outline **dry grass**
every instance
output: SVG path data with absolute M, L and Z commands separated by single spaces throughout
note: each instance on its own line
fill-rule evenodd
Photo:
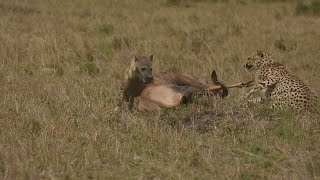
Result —
M 0 123 L 0 179 L 7 179 L 53 179 L 104 178 L 157 179 L 236 179 L 274 178 L 279 179 L 320 179 L 320 113 L 309 115 L 300 115 L 289 112 L 273 112 L 262 106 L 246 108 L 239 97 L 240 91 L 232 90 L 231 96 L 223 100 L 198 100 L 191 106 L 148 114 L 124 111 L 120 114 L 111 114 L 116 104 L 115 97 L 119 87 L 121 74 L 128 65 L 133 54 L 138 53 L 144 54 L 155 53 L 155 72 L 167 70 L 193 74 L 208 80 L 212 69 L 216 69 L 220 78 L 228 84 L 245 81 L 253 77 L 242 67 L 246 56 L 258 48 L 271 52 L 281 62 L 320 93 L 320 82 L 318 78 L 320 53 L 320 16 L 296 16 L 296 3 L 290 1 L 274 0 L 267 1 L 221 0 L 214 1 L 204 0 L 175 1 L 171 0 L 154 1 L 148 0 L 90 0 L 67 1 L 42 0 L 15 1 L 3 0 L 0 4 Z

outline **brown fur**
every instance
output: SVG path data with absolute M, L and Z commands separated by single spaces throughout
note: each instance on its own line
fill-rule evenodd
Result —
M 194 87 L 198 89 L 203 89 L 207 87 L 207 86 L 202 80 L 197 77 L 190 75 L 185 75 L 169 72 L 162 72 L 164 73 L 159 73 L 154 79 L 154 84 L 173 84 L 179 86 L 190 86 Z
M 134 103 L 134 99 L 141 94 L 142 90 L 146 87 L 146 85 L 152 82 L 153 80 L 152 72 L 152 68 L 153 54 L 151 54 L 149 58 L 144 56 L 134 56 L 130 66 L 126 71 L 124 77 L 124 79 L 121 86 L 121 90 L 120 99 L 118 104 L 115 110 L 118 111 L 121 106 L 124 100 L 125 101 L 126 101 L 130 110 L 132 109 Z
M 209 92 L 208 94 L 214 95 L 218 95 L 223 97 L 228 94 L 227 88 L 217 80 L 217 76 L 214 70 L 211 76 L 213 84 L 217 87 L 222 87 L 212 91 L 206 91 L 210 88 L 206 84 L 197 77 L 190 75 L 185 75 L 173 73 L 161 73 L 155 77 L 154 82 L 149 84 L 142 92 L 139 98 L 138 111 L 150 111 L 159 110 L 163 108 L 170 108 L 175 107 L 181 104 L 186 104 L 191 102 L 192 93 L 193 94 L 196 92 Z
M 128 102 L 128 106 L 131 111 L 134 103 L 134 99 L 139 96 L 138 111 L 149 111 L 158 110 L 164 108 L 168 108 L 175 107 L 181 104 L 187 104 L 191 102 L 192 95 L 196 92 L 202 92 L 207 95 L 217 95 L 221 97 L 227 96 L 228 92 L 227 88 L 223 84 L 219 82 L 215 71 L 212 72 L 211 77 L 213 86 L 209 86 L 207 85 L 197 77 L 190 75 L 185 75 L 166 72 L 158 74 L 153 80 L 152 71 L 152 66 L 153 54 L 148 58 L 144 56 L 137 57 L 135 56 L 131 63 L 130 67 L 126 70 L 123 82 L 122 82 L 120 98 L 119 102 L 115 110 L 118 111 L 122 105 L 124 101 Z

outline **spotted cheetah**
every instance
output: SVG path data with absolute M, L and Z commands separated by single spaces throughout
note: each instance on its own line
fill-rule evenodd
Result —
M 244 98 L 248 98 L 255 93 L 259 91 L 264 93 L 265 97 L 261 98 L 261 97 L 250 101 L 259 102 L 263 102 L 268 99 L 272 104 L 272 108 L 281 109 L 286 109 L 288 108 L 299 111 L 308 110 L 313 110 L 317 102 L 317 97 L 316 93 L 312 90 L 300 80 L 296 77 L 288 73 L 288 72 L 283 65 L 276 62 L 273 59 L 270 54 L 263 52 L 262 50 L 258 50 L 252 53 L 247 59 L 245 66 L 249 71 L 255 71 L 255 84 L 249 91 Z

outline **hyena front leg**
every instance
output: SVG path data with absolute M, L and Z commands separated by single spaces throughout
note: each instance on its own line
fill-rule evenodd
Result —
M 129 110 L 132 110 L 134 103 L 134 97 L 130 96 L 129 99 L 129 105 L 128 103 Z
M 125 94 L 125 93 L 122 87 L 120 89 L 120 93 L 118 93 L 117 97 L 118 103 L 115 109 L 115 111 L 119 111 L 122 105 L 124 100 L 126 99 Z

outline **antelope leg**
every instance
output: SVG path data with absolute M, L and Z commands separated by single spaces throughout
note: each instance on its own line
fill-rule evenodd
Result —
M 250 81 L 243 83 L 239 83 L 231 85 L 225 86 L 228 88 L 241 88 L 250 86 L 250 82 L 251 83 L 254 81 Z M 212 85 L 214 86 L 210 86 L 208 89 L 211 91 L 217 91 L 222 89 L 222 87 L 218 85 Z

